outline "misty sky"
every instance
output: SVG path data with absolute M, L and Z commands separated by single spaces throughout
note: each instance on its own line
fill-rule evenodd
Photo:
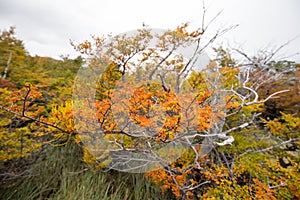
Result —
M 69 55 L 72 57 L 79 55 L 71 46 L 69 42 L 70 39 L 78 42 L 86 39 L 90 39 L 90 35 L 116 34 L 140 28 L 143 22 L 154 28 L 172 29 L 185 22 L 191 22 L 191 26 L 199 26 L 202 22 L 202 0 L 190 0 L 179 1 L 161 0 L 141 1 L 133 0 L 46 0 L 0 0 L 0 30 L 7 29 L 11 26 L 15 26 L 17 30 L 17 36 L 24 41 L 26 49 L 33 55 L 49 56 L 57 58 L 61 55 Z M 298 37 L 278 54 L 278 59 L 288 56 L 292 56 L 287 59 L 300 62 L 300 11 L 300 0 L 206 0 L 205 3 L 208 10 L 206 15 L 207 21 L 217 14 L 218 11 L 223 10 L 223 12 L 211 26 L 210 33 L 212 33 L 221 27 L 226 27 L 236 24 L 240 24 L 237 28 L 229 32 L 217 41 L 214 45 L 215 47 L 222 45 L 242 48 L 252 56 L 260 49 L 268 47 L 269 50 L 273 49 L 298 36 Z

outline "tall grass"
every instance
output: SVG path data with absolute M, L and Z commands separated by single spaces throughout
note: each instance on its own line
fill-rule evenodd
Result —
M 71 144 L 63 147 L 52 147 L 48 148 L 44 156 L 40 156 L 34 164 L 29 167 L 31 171 L 31 175 L 27 177 L 11 180 L 0 186 L 0 198 L 7 200 L 31 200 L 36 199 L 40 200 L 44 199 L 59 200 L 133 200 L 164 199 L 169 199 L 171 198 L 163 195 L 161 189 L 149 180 L 145 178 L 143 174 L 132 174 L 116 172 L 117 171 L 104 172 L 85 170 L 86 166 L 81 160 L 81 149 L 74 145 Z

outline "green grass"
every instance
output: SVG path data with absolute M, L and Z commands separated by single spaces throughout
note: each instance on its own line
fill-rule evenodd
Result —
M 171 199 L 162 194 L 161 189 L 149 180 L 142 174 L 136 174 L 122 173 L 114 171 L 105 172 L 86 170 L 86 166 L 81 160 L 82 152 L 76 145 L 69 145 L 64 147 L 51 147 L 45 150 L 46 151 L 45 155 L 39 157 L 35 163 L 28 167 L 31 171 L 31 176 L 24 177 L 8 181 L 3 184 L 2 181 L 0 188 L 0 199 L 11 200 L 31 200 L 36 199 L 40 200 L 44 199 L 55 200 L 125 200 Z

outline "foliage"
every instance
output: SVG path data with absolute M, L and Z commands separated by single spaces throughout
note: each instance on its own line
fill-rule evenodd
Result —
M 202 44 L 202 40 L 206 35 L 206 26 L 189 32 L 188 24 L 184 24 L 155 36 L 146 25 L 134 35 L 120 35 L 108 38 L 93 36 L 94 40 L 72 45 L 81 53 L 89 56 L 85 65 L 82 56 L 72 60 L 64 56 L 61 61 L 43 57 L 32 57 L 27 54 L 21 41 L 15 38 L 13 27 L 8 31 L 2 31 L 0 45 L 1 70 L 0 95 L 0 153 L 1 197 L 8 199 L 202 199 L 300 199 L 300 177 L 299 173 L 300 149 L 299 136 L 300 132 L 299 105 L 299 68 L 295 63 L 287 61 L 273 61 L 273 54 L 261 56 L 251 57 L 238 50 L 234 50 L 245 58 L 245 60 L 236 59 L 230 52 L 220 47 L 215 49 L 217 57 L 206 66 L 194 66 L 196 57 L 204 52 L 200 45 L 208 46 L 222 31 L 213 36 L 208 44 Z M 189 58 L 177 54 L 176 50 L 192 44 L 195 50 Z M 146 152 L 151 152 L 152 157 L 136 157 L 136 152 L 140 154 Z M 134 159 L 142 160 L 137 166 L 137 171 L 130 165 Z M 156 161 L 148 168 L 139 167 L 150 161 Z M 70 100 L 73 92 L 73 97 L 84 96 L 79 101 Z M 123 172 L 117 172 L 124 162 L 130 164 L 122 168 Z M 154 38 L 157 42 L 154 47 L 149 47 Z M 130 174 L 126 172 L 145 172 L 147 174 Z M 165 148 L 168 144 L 175 145 L 177 148 Z M 82 76 L 76 74 L 79 69 Z
M 0 38 L 0 66 L 1 78 L 4 79 L 7 77 L 11 76 L 12 72 L 16 74 L 20 75 L 19 68 L 22 68 L 22 66 L 25 62 L 26 56 L 27 56 L 27 52 L 25 50 L 23 42 L 15 37 L 15 28 L 11 26 L 9 30 L 8 30 L 1 31 Z
M 300 110 L 300 84 L 299 80 L 300 72 L 300 68 L 296 67 L 296 63 L 285 61 L 280 62 L 273 62 L 271 65 L 272 69 L 274 69 L 279 73 L 283 73 L 280 79 L 276 79 L 266 84 L 258 91 L 265 96 L 275 91 L 282 90 L 289 90 L 284 94 L 278 95 L 278 98 L 273 98 L 266 102 L 266 106 L 265 110 L 263 114 L 265 117 L 269 117 L 270 119 L 277 118 L 281 116 L 280 112 L 290 113 L 291 114 L 295 113 L 300 118 L 299 112 L 294 112 Z

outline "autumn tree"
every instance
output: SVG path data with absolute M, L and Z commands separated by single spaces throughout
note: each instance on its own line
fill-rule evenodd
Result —
M 63 146 L 73 141 L 81 147 L 84 153 L 83 160 L 90 166 L 104 171 L 115 170 L 126 172 L 143 173 L 158 184 L 164 191 L 172 194 L 174 199 L 231 199 L 235 197 L 239 199 L 266 199 L 299 198 L 299 158 L 297 154 L 299 147 L 299 118 L 290 113 L 283 113 L 277 118 L 272 119 L 262 118 L 261 113 L 266 111 L 267 102 L 287 92 L 285 87 L 266 92 L 263 88 L 286 74 L 285 70 L 277 69 L 272 52 L 264 57 L 251 57 L 237 48 L 233 50 L 244 56 L 244 60 L 235 59 L 229 52 L 221 47 L 215 49 L 217 53 L 216 59 L 209 59 L 205 53 L 205 49 L 212 44 L 214 40 L 232 28 L 220 30 L 208 38 L 207 27 L 204 22 L 201 28 L 192 31 L 187 24 L 183 24 L 172 30 L 152 30 L 145 26 L 138 30 L 114 36 L 102 37 L 93 36 L 92 41 L 85 41 L 78 44 L 72 43 L 74 47 L 86 57 L 87 63 L 80 68 L 74 81 L 73 99 L 57 99 L 43 107 L 39 104 L 39 100 L 58 95 L 70 96 L 70 81 L 38 81 L 34 84 L 28 84 L 11 92 L 6 86 L 1 91 L 1 115 L 6 116 L 1 122 L 1 136 L 4 142 L 1 147 L 2 159 L 5 161 L 26 156 L 31 152 L 46 144 Z M 54 61 L 42 58 L 32 60 L 35 66 L 51 66 L 55 68 Z M 19 122 L 28 122 L 22 126 L 12 119 L 17 118 Z
M 25 50 L 23 42 L 15 37 L 15 28 L 11 26 L 9 30 L 7 30 L 1 31 L 0 40 L 0 45 L 1 53 L 0 51 L 1 58 L 0 56 L 0 61 L 1 79 L 4 80 L 9 76 L 11 71 L 13 71 L 17 73 L 18 74 L 17 68 L 24 64 L 25 56 L 26 58 L 27 53 Z
M 172 191 L 175 196 L 181 199 L 207 197 L 213 194 L 221 198 L 229 198 L 239 190 L 244 191 L 240 194 L 240 198 L 274 198 L 281 193 L 275 189 L 284 186 L 283 181 L 272 179 L 274 171 L 269 169 L 273 163 L 267 162 L 271 155 L 263 153 L 299 139 L 297 130 L 292 140 L 281 141 L 262 139 L 269 134 L 259 130 L 252 134 L 248 130 L 254 130 L 265 103 L 288 90 L 276 90 L 262 96 L 257 90 L 278 77 L 283 73 L 271 72 L 273 53 L 260 63 L 254 58 L 238 63 L 221 49 L 216 49 L 220 53 L 216 60 L 202 65 L 197 61 L 203 58 L 204 50 L 219 34 L 228 30 L 221 30 L 206 43 L 202 43 L 206 30 L 206 26 L 193 31 L 188 31 L 188 24 L 183 24 L 175 29 L 161 32 L 152 30 L 146 27 L 136 31 L 107 38 L 103 37 L 93 37 L 93 41 L 87 41 L 74 45 L 77 50 L 89 56 L 88 65 L 79 71 L 73 93 L 75 125 L 78 132 L 78 136 L 86 151 L 85 157 L 87 162 L 100 163 L 100 167 L 129 172 L 145 172 L 165 189 Z M 256 171 L 258 167 L 248 163 L 247 159 L 254 159 L 255 163 L 261 160 L 266 178 L 260 177 Z M 180 51 L 188 46 L 192 47 L 188 55 Z M 264 121 L 268 128 L 271 122 Z M 292 164 L 294 171 L 298 164 Z M 243 55 L 247 57 L 244 52 L 238 51 Z

